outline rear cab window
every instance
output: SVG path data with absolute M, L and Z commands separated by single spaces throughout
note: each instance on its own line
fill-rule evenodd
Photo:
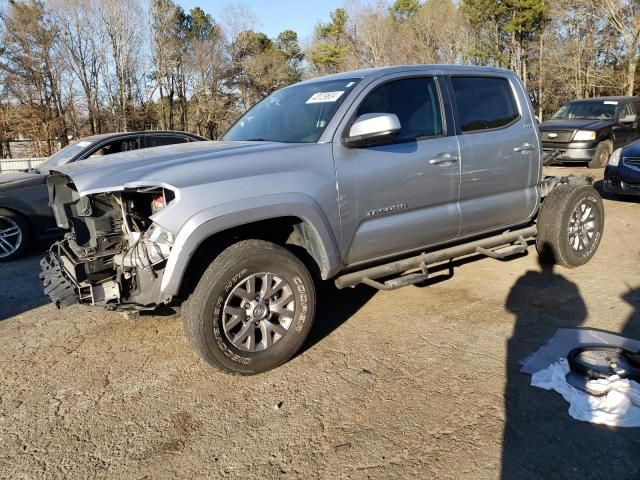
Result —
M 508 79 L 502 77 L 476 76 L 452 76 L 450 80 L 457 109 L 457 123 L 462 133 L 470 133 L 503 128 L 509 126 L 519 119 L 520 115 L 512 87 Z

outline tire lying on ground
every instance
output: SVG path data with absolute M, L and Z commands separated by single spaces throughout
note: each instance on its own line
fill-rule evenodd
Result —
M 593 187 L 589 186 L 561 185 L 553 189 L 544 200 L 537 220 L 538 232 L 536 239 L 536 248 L 540 256 L 547 261 L 571 268 L 580 266 L 586 263 L 594 256 L 601 241 L 604 227 L 604 209 L 601 197 Z
M 0 208 L 0 262 L 5 262 L 13 260 L 22 255 L 29 245 L 30 239 L 30 231 L 29 226 L 26 220 L 23 216 L 12 211 Z
M 604 140 L 597 145 L 596 151 L 592 159 L 588 162 L 588 167 L 592 169 L 604 168 L 608 162 L 609 158 L 613 152 L 613 143 L 609 140 Z
M 259 240 L 245 240 L 228 247 L 209 266 L 183 306 L 184 331 L 192 347 L 202 359 L 211 365 L 228 373 L 247 375 L 259 373 L 275 368 L 290 359 L 302 345 L 311 328 L 315 311 L 315 289 L 311 275 L 302 262 L 288 250 L 276 244 Z

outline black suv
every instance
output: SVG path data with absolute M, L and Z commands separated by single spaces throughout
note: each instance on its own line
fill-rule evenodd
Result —
M 546 155 L 553 155 L 555 162 L 587 162 L 590 168 L 603 168 L 612 152 L 640 138 L 640 126 L 638 117 L 640 113 L 640 97 L 600 97 L 573 101 L 566 104 L 550 118 L 539 126 L 542 137 L 543 148 Z

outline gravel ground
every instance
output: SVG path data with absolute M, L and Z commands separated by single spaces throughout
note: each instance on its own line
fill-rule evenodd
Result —
M 637 429 L 612 429 L 574 421 L 567 415 L 567 405 L 559 395 L 530 387 L 526 376 L 518 373 L 518 361 L 545 343 L 558 327 L 578 326 L 598 328 L 640 339 L 640 202 L 610 199 L 605 202 L 607 219 L 603 243 L 595 259 L 582 269 L 541 272 L 533 247 L 528 255 L 507 262 L 478 258 L 457 262 L 454 277 L 446 281 L 379 294 L 365 288 L 325 292 L 313 334 L 303 352 L 283 367 L 260 376 L 245 378 L 228 377 L 207 367 L 191 353 L 182 335 L 180 317 L 145 316 L 133 321 L 100 309 L 77 306 L 58 311 L 42 297 L 37 280 L 39 253 L 0 268 L 0 478 L 34 478 L 452 478 L 494 479 L 563 478 L 640 479 L 640 436 Z

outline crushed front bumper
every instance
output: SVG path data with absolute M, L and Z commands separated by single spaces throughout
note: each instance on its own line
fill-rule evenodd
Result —
M 76 285 L 71 279 L 69 273 L 65 270 L 59 257 L 52 249 L 40 262 L 42 271 L 39 276 L 43 284 L 44 292 L 58 308 L 66 307 L 80 302 Z

